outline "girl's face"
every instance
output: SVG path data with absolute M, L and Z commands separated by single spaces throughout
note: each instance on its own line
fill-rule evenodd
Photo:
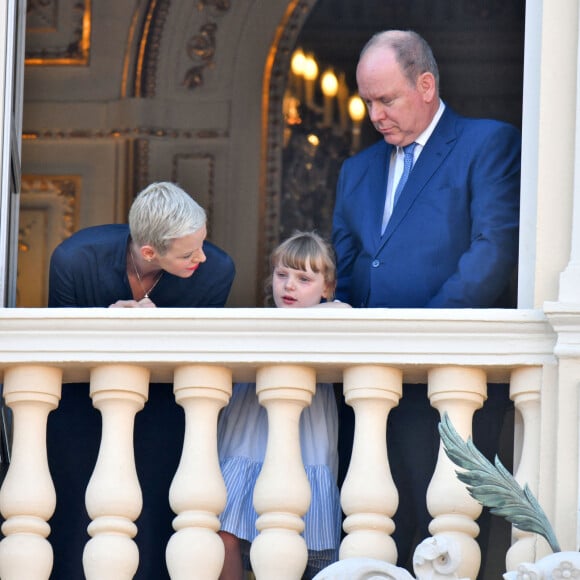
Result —
M 319 304 L 323 298 L 328 298 L 329 293 L 327 284 L 323 272 L 314 272 L 311 268 L 309 263 L 306 270 L 300 270 L 287 267 L 281 264 L 274 268 L 273 274 L 272 285 L 273 298 L 276 306 L 280 308 L 287 308 L 310 307 Z

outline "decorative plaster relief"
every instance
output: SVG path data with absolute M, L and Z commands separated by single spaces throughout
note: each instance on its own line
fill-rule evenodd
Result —
M 404 569 L 383 561 L 371 558 L 345 558 L 324 569 L 315 576 L 314 580 L 415 580 L 470 580 L 458 577 L 457 570 L 461 563 L 461 552 L 459 544 L 450 536 L 445 534 L 438 534 L 424 540 L 416 548 L 413 559 L 413 566 L 416 577 L 412 575 Z
M 50 257 L 55 247 L 74 232 L 77 226 L 77 211 L 79 204 L 81 181 L 80 176 L 24 175 L 21 184 L 17 293 L 17 307 L 43 307 L 47 305 L 48 274 Z
M 517 570 L 509 572 L 503 575 L 504 580 L 544 580 L 573 579 L 580 579 L 580 553 L 576 552 L 558 552 L 545 557 L 535 563 L 524 563 L 518 566 Z
M 203 77 L 205 70 L 214 66 L 214 57 L 216 50 L 217 19 L 227 12 L 231 6 L 231 0 L 198 0 L 197 9 L 203 16 L 203 21 L 199 28 L 198 32 L 189 39 L 185 49 L 188 56 L 195 64 L 186 71 L 182 82 L 183 86 L 189 89 L 194 89 L 203 85 Z M 143 56 L 137 67 L 137 73 L 135 94 L 142 97 L 151 98 L 155 97 L 156 91 L 157 68 L 162 37 L 165 31 L 165 26 L 170 6 L 169 0 L 152 0 L 149 6 L 146 19 L 151 25 L 145 28 L 141 44 L 141 52 Z
M 91 0 L 29 0 L 27 4 L 25 61 L 27 65 L 39 65 L 43 66 L 52 65 L 69 66 L 88 65 L 90 50 L 91 11 Z
M 194 89 L 203 85 L 203 75 L 205 70 L 214 66 L 214 57 L 216 50 L 216 42 L 217 24 L 216 19 L 224 15 L 230 9 L 231 4 L 230 0 L 200 0 L 197 7 L 200 12 L 204 14 L 206 20 L 200 27 L 198 33 L 190 38 L 187 44 L 186 50 L 189 57 L 194 63 L 194 66 L 188 69 L 183 80 L 183 85 L 189 89 Z

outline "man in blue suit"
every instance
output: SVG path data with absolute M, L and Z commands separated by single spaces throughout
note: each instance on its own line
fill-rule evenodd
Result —
M 360 96 L 366 104 L 371 122 L 384 139 L 346 161 L 340 172 L 333 222 L 333 237 L 338 263 L 337 298 L 355 307 L 424 308 L 482 308 L 514 305 L 510 293 L 518 258 L 520 163 L 520 132 L 513 126 L 496 121 L 460 117 L 439 98 L 439 76 L 437 64 L 426 41 L 415 32 L 391 30 L 374 35 L 362 50 L 357 68 L 357 81 Z M 435 466 L 438 441 L 436 427 L 438 416 L 428 403 L 424 385 L 405 385 L 403 398 L 389 418 L 389 455 L 394 478 L 400 493 L 400 506 L 395 518 L 400 565 L 406 564 L 415 544 L 427 535 L 430 517 L 425 506 L 425 491 Z M 500 414 L 508 404 L 507 389 L 490 389 L 490 399 L 500 397 Z M 493 419 L 497 432 L 482 442 L 482 447 L 495 447 L 501 422 Z M 477 420 L 473 435 L 477 444 Z M 487 423 L 484 429 L 492 433 Z

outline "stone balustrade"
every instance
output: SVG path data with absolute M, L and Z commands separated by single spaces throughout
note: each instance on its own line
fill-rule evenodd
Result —
M 470 436 L 473 413 L 485 403 L 488 383 L 509 382 L 516 410 L 516 478 L 528 482 L 549 514 L 560 510 L 548 472 L 543 467 L 543 448 L 552 450 L 553 436 L 542 432 L 544 406 L 551 405 L 548 382 L 555 379 L 557 335 L 542 311 L 443 311 L 231 309 L 149 310 L 63 309 L 59 310 L 13 309 L 0 311 L 0 365 L 5 399 L 14 417 L 12 462 L 0 493 L 3 539 L 0 543 L 0 577 L 6 580 L 49 578 L 52 566 L 49 522 L 56 500 L 47 462 L 45 437 L 48 414 L 58 406 L 62 382 L 90 381 L 93 405 L 101 412 L 103 429 L 99 455 L 85 498 L 90 520 L 83 562 L 87 579 L 133 578 L 140 558 L 133 540 L 142 503 L 133 450 L 134 415 L 147 403 L 150 382 L 173 382 L 176 403 L 184 408 L 186 427 L 182 458 L 167 497 L 175 513 L 174 533 L 167 547 L 167 564 L 172 578 L 217 578 L 224 559 L 223 546 L 217 532 L 226 494 L 216 452 L 216 424 L 219 411 L 228 402 L 234 382 L 255 381 L 260 402 L 266 407 L 271 423 L 265 462 L 254 495 L 260 533 L 250 554 L 258 580 L 299 579 L 307 559 L 302 518 L 309 506 L 310 492 L 300 457 L 298 418 L 313 396 L 316 382 L 343 382 L 345 401 L 354 408 L 356 420 L 352 458 L 342 490 L 345 536 L 340 549 L 340 560 L 361 558 L 396 563 L 396 546 L 391 536 L 398 497 L 390 472 L 385 440 L 388 415 L 401 397 L 403 383 L 427 382 L 431 404 L 441 413 L 447 412 L 462 437 Z M 442 451 L 426 498 L 433 517 L 430 532 L 460 547 L 461 562 L 454 577 L 476 578 L 480 560 L 476 520 L 481 509 L 455 477 L 453 466 Z M 508 570 L 540 557 L 536 536 L 517 531 L 507 557 Z M 563 546 L 574 544 L 575 537 L 559 537 Z M 578 462 L 569 468 L 578 472 Z

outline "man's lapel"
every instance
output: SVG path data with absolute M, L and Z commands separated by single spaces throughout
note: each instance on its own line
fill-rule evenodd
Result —
M 417 198 L 432 179 L 456 144 L 457 137 L 456 128 L 456 115 L 447 108 L 416 162 L 407 182 L 395 207 L 384 234 L 381 238 L 380 247 L 382 247 L 401 224 Z
M 359 190 L 363 193 L 358 199 L 359 206 L 363 214 L 363 222 L 366 226 L 360 235 L 372 246 L 377 246 L 380 242 L 381 229 L 386 193 L 386 186 L 388 177 L 389 161 L 393 146 L 383 142 L 383 146 L 377 148 L 375 155 L 370 159 L 365 173 L 359 185 Z

